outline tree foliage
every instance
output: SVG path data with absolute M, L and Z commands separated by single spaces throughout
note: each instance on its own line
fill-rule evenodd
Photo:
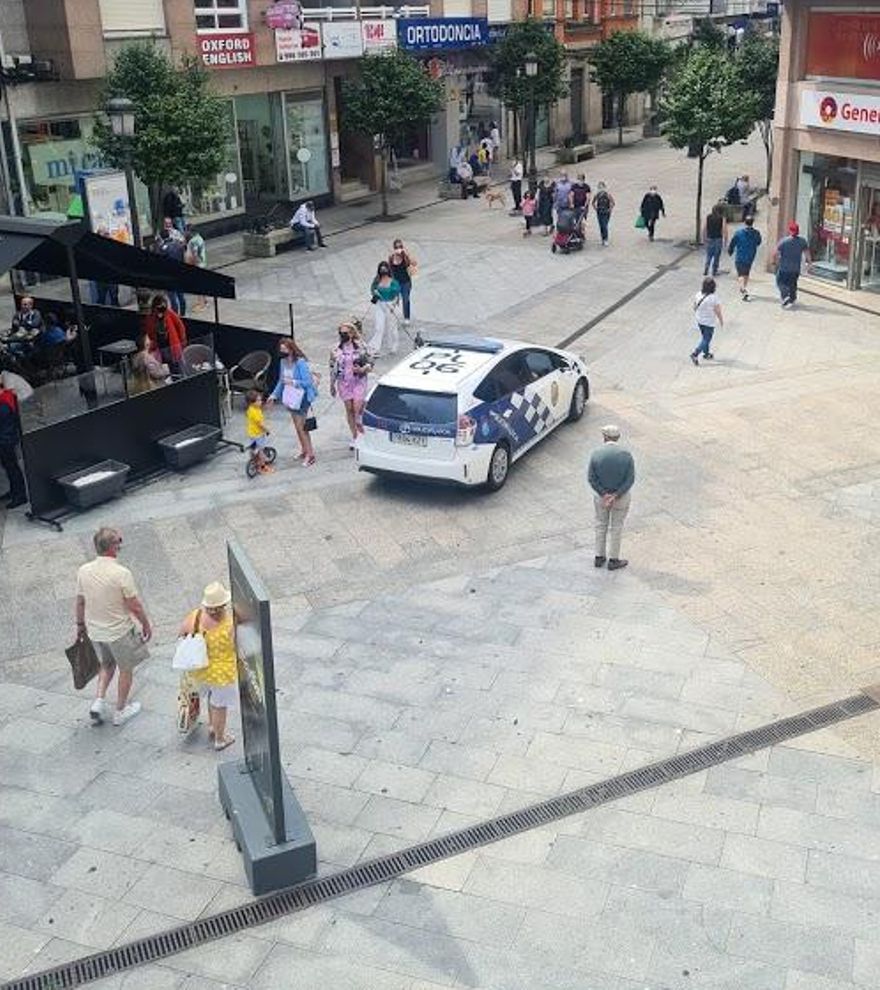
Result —
M 727 38 L 725 32 L 710 18 L 706 17 L 699 20 L 694 26 L 691 36 L 692 43 L 715 51 L 727 51 Z
M 657 89 L 672 58 L 672 50 L 666 42 L 639 31 L 621 31 L 612 33 L 590 52 L 590 60 L 602 91 L 613 96 L 617 104 L 619 144 L 622 144 L 622 127 L 624 102 L 631 93 L 653 92 Z
M 742 88 L 755 96 L 757 123 L 765 149 L 766 161 L 766 188 L 770 186 L 773 148 L 773 118 L 775 109 L 779 54 L 779 42 L 777 37 L 766 35 L 749 35 L 736 54 L 736 64 Z
M 510 111 L 522 111 L 533 96 L 536 105 L 551 105 L 567 94 L 565 82 L 565 48 L 540 21 L 530 19 L 512 23 L 504 37 L 490 50 L 490 72 L 489 89 Z M 538 65 L 538 73 L 534 78 L 525 77 L 524 68 L 528 54 L 534 54 Z
M 445 97 L 442 83 L 431 78 L 423 65 L 401 49 L 393 49 L 387 52 L 364 56 L 360 63 L 359 78 L 343 80 L 341 125 L 348 131 L 376 137 L 382 156 L 382 188 L 383 216 L 388 214 L 386 174 L 388 158 L 391 147 L 403 138 L 413 127 L 426 124 L 441 108 Z
M 708 154 L 738 141 L 747 139 L 757 119 L 758 101 L 756 95 L 744 88 L 735 61 L 722 52 L 702 47 L 693 50 L 683 65 L 671 80 L 661 103 L 664 120 L 664 135 L 674 148 L 688 148 L 691 155 L 698 159 L 698 184 L 696 210 L 696 240 L 700 241 L 703 167 Z
M 129 154 L 134 171 L 149 188 L 155 221 L 159 195 L 163 186 L 206 182 L 222 169 L 225 159 L 225 146 L 229 138 L 229 124 L 224 102 L 210 91 L 208 73 L 195 58 L 185 56 L 178 68 L 153 44 L 133 44 L 121 49 L 103 84 L 104 101 L 124 96 L 132 101 L 136 118 L 135 136 L 129 140 L 114 136 L 107 120 L 98 120 L 95 130 L 95 140 L 106 161 L 118 167 L 123 167 Z

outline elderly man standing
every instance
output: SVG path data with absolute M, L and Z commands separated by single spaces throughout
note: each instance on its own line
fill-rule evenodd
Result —
M 631 453 L 620 445 L 620 429 L 615 425 L 610 424 L 602 427 L 603 445 L 592 452 L 589 463 L 588 480 L 594 492 L 594 502 L 596 514 L 596 544 L 594 564 L 597 568 L 607 564 L 609 571 L 627 567 L 628 561 L 619 557 L 623 524 L 630 507 L 630 491 L 635 479 L 634 462 Z
M 152 636 L 151 626 L 139 597 L 131 572 L 116 561 L 123 535 L 111 528 L 103 527 L 94 536 L 96 558 L 80 567 L 77 576 L 75 615 L 78 631 L 85 627 L 96 649 L 101 666 L 98 678 L 97 698 L 90 708 L 90 715 L 95 724 L 102 724 L 107 714 L 106 693 L 118 667 L 117 702 L 112 724 L 121 725 L 138 714 L 141 708 L 140 702 L 128 702 L 134 668 L 149 655 L 145 644 Z M 136 618 L 141 628 L 137 630 L 132 618 Z

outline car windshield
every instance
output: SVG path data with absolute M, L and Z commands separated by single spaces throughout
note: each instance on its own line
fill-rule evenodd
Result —
M 455 423 L 457 418 L 457 408 L 456 395 L 452 393 L 439 393 L 398 388 L 379 384 L 367 402 L 367 411 L 378 417 L 422 424 L 442 424 Z

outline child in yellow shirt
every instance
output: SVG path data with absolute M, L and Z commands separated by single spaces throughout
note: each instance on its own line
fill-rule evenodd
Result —
M 256 462 L 260 473 L 269 473 L 274 469 L 266 462 L 263 452 L 269 432 L 265 425 L 262 393 L 257 390 L 251 390 L 246 393 L 246 429 L 249 442 L 248 446 L 252 452 L 252 457 Z

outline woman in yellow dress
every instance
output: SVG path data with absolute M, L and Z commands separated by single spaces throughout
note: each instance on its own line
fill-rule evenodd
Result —
M 208 656 L 208 667 L 190 672 L 192 677 L 198 685 L 202 695 L 207 700 L 209 717 L 209 736 L 216 750 L 222 750 L 235 743 L 235 738 L 226 728 L 228 710 L 235 707 L 238 699 L 236 650 L 230 591 L 220 582 L 214 582 L 205 587 L 201 606 L 186 617 L 180 631 L 180 636 L 199 633 L 204 637 Z

